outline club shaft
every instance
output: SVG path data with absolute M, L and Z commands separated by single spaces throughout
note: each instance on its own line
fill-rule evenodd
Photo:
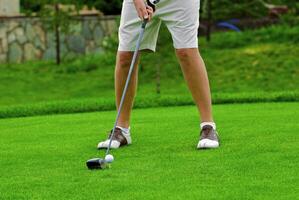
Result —
M 113 135 L 114 137 L 116 127 L 120 116 L 125 99 L 126 95 L 130 82 L 133 71 L 136 63 L 139 51 L 139 50 L 144 33 L 147 22 L 147 20 L 144 20 L 140 31 L 135 49 L 131 63 L 128 74 L 124 89 L 123 90 L 123 91 L 120 103 L 118 107 L 118 110 L 114 126 L 113 125 L 112 133 L 110 139 L 109 144 L 106 151 L 106 155 L 108 155 L 111 148 L 112 141 Z

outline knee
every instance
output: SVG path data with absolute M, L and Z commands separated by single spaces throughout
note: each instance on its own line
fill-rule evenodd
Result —
M 118 52 L 117 65 L 118 68 L 125 69 L 129 69 L 131 62 L 133 54 L 132 52 Z
M 183 62 L 187 62 L 190 58 L 192 55 L 191 50 L 189 49 L 176 49 L 176 54 L 178 58 L 179 59 Z

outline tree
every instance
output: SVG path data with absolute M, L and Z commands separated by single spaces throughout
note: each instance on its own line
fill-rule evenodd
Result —
M 81 0 L 81 3 L 84 4 L 91 6 L 96 8 L 102 12 L 106 15 L 119 15 L 121 12 L 122 4 L 123 0 Z
M 62 0 L 58 1 L 54 0 L 21 0 L 21 6 L 24 11 L 39 12 L 42 8 L 43 5 L 48 4 L 52 4 L 57 3 L 64 4 L 83 5 L 87 5 L 91 7 L 95 7 L 106 15 L 116 15 L 120 14 L 123 0 L 82 0 L 78 1 L 70 0 Z

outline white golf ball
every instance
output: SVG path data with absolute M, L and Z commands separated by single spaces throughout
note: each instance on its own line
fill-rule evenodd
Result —
M 111 163 L 115 160 L 114 159 L 113 155 L 109 154 L 105 156 L 105 160 L 107 163 Z

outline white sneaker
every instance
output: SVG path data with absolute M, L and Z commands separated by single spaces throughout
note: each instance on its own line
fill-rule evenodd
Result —
M 219 139 L 219 137 L 217 131 L 213 129 L 213 127 L 209 125 L 205 125 L 202 129 L 200 134 L 200 138 L 199 142 L 197 146 L 198 149 L 207 149 L 218 148 L 220 144 Z
M 108 147 L 110 140 L 111 139 L 112 139 L 111 146 L 112 149 L 116 149 L 122 146 L 124 146 L 128 145 L 132 143 L 130 132 L 127 133 L 121 129 L 117 127 L 116 126 L 115 131 L 113 138 L 111 138 L 112 133 L 112 129 L 107 140 L 98 143 L 97 149 L 103 149 L 108 148 Z

